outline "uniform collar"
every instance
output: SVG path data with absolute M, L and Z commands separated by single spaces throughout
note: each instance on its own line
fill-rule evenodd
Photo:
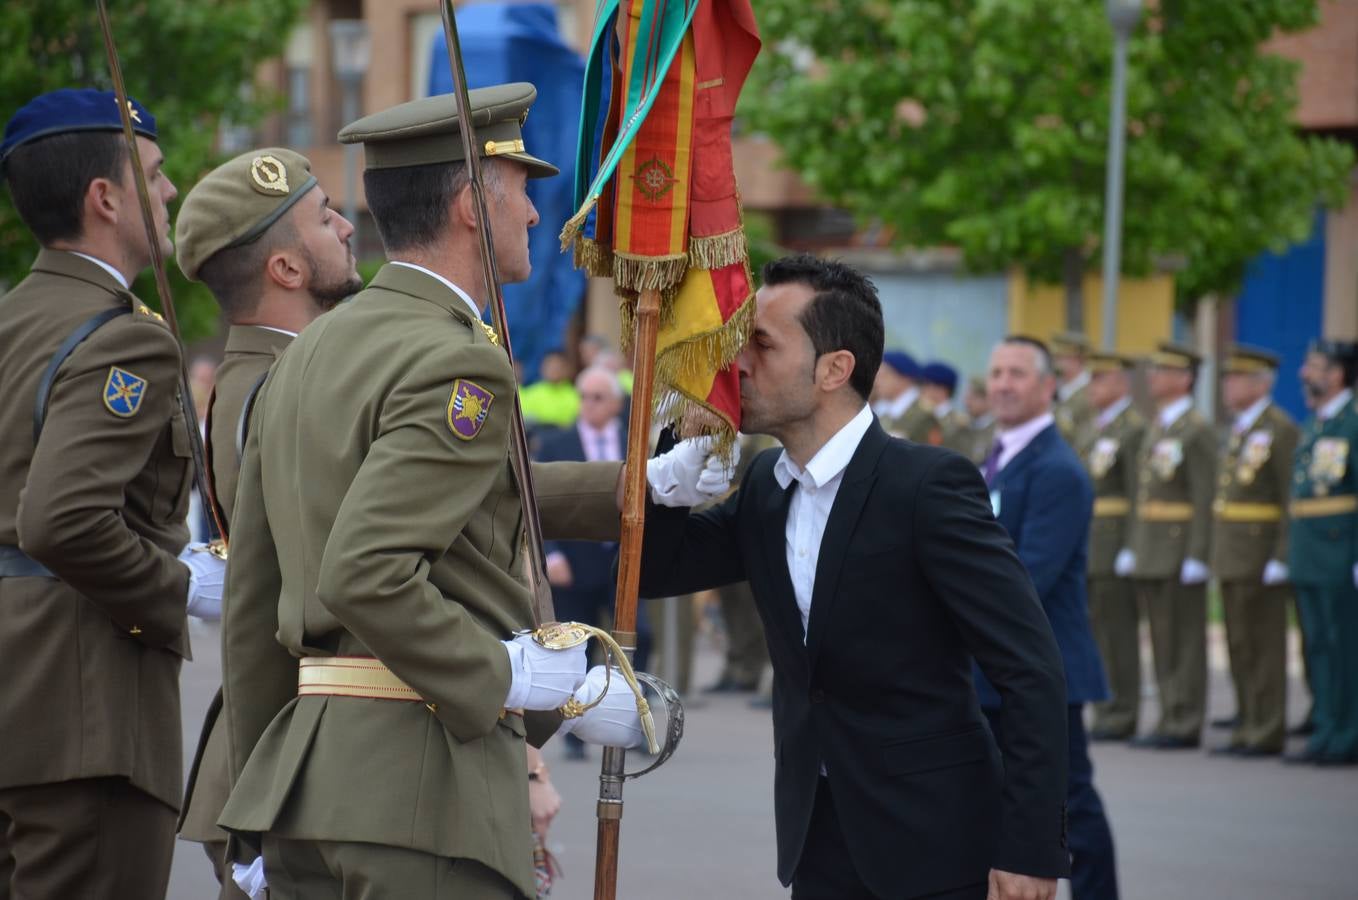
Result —
M 112 276 L 124 290 L 129 290 L 129 285 L 126 279 L 122 273 L 111 265 L 104 261 L 96 257 L 76 251 L 68 251 L 73 255 L 89 261 L 97 265 Z
M 1264 411 L 1270 404 L 1271 398 L 1265 396 L 1245 410 L 1237 415 L 1234 424 L 1234 431 L 1238 434 L 1243 434 L 1253 428 Z
M 781 488 L 786 489 L 793 481 L 819 488 L 844 472 L 873 420 L 873 413 L 866 403 L 855 416 L 830 438 L 815 454 L 804 469 L 796 464 L 784 449 L 774 467 L 774 475 Z
M 906 413 L 919 397 L 920 392 L 917 387 L 911 387 L 894 399 L 883 402 L 882 407 L 878 411 L 879 415 L 891 419 L 899 418 Z
M 42 247 L 32 267 L 33 271 L 40 271 L 81 280 L 121 297 L 130 297 L 130 291 L 120 273 L 103 261 L 87 255 L 70 251 Z
M 423 266 L 405 261 L 391 260 L 389 264 L 416 270 L 433 278 L 445 286 L 464 301 L 476 320 L 481 320 L 481 312 L 474 300 L 462 289 L 443 276 Z
M 1098 428 L 1102 429 L 1107 427 L 1113 423 L 1131 404 L 1131 396 L 1125 396 L 1120 399 L 1098 414 L 1096 421 Z
M 238 325 L 230 326 L 224 350 L 227 353 L 255 353 L 266 354 L 280 352 L 290 344 L 297 334 L 285 330 L 261 325 Z
M 1353 391 L 1346 388 L 1317 410 L 1317 417 L 1322 421 L 1327 421 L 1337 415 L 1353 398 Z
M 1162 409 L 1157 415 L 1157 421 L 1162 429 L 1168 429 L 1192 408 L 1192 395 L 1185 395 Z
M 1066 402 L 1076 393 L 1087 385 L 1091 379 L 1091 374 L 1087 368 L 1070 381 L 1059 386 L 1057 391 L 1060 402 Z

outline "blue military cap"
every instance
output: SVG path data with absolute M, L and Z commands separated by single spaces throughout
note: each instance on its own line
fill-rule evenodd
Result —
M 882 363 L 888 366 L 900 375 L 913 379 L 919 379 L 921 372 L 920 367 L 912 357 L 903 351 L 891 350 L 883 353 Z
M 935 361 L 923 366 L 921 370 L 921 380 L 927 383 L 942 386 L 951 392 L 955 390 L 958 382 L 958 374 L 955 369 L 943 362 Z
M 83 131 L 122 131 L 122 123 L 116 95 L 110 91 L 65 88 L 39 95 L 17 111 L 6 124 L 0 148 L 0 168 L 15 149 L 31 141 L 56 134 Z M 129 98 L 133 131 L 153 140 L 157 138 L 155 118 L 139 102 Z

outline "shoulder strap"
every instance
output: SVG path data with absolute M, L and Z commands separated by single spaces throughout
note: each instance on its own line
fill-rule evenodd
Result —
M 35 403 L 33 423 L 33 437 L 36 444 L 41 434 L 49 398 L 57 372 L 63 363 L 81 342 L 88 338 L 94 331 L 115 318 L 130 313 L 130 308 L 120 306 L 101 311 L 84 322 L 64 340 L 53 355 L 40 380 Z
M 249 425 L 249 419 L 259 392 L 268 375 L 267 371 L 261 374 L 246 395 L 237 427 L 236 442 L 237 463 L 241 462 Z

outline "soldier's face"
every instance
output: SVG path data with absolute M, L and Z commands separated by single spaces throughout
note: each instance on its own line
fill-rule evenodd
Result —
M 318 187 L 300 201 L 292 212 L 292 221 L 297 230 L 309 271 L 307 289 L 321 310 L 328 309 L 362 288 L 362 281 L 356 269 L 356 260 L 349 242 L 355 229 L 350 222 L 330 207 L 328 196 Z
M 1053 362 L 1058 375 L 1063 382 L 1078 376 L 1083 367 L 1083 361 L 1079 356 L 1071 355 L 1053 355 Z
M 177 196 L 177 189 L 163 171 L 164 154 L 155 142 L 140 135 L 136 137 L 152 210 L 153 227 L 163 256 L 168 259 L 173 253 L 168 206 Z M 131 262 L 140 270 L 151 263 L 151 251 L 147 243 L 146 232 L 136 182 L 132 174 L 130 154 L 121 185 L 117 186 L 120 213 L 119 228 Z
M 520 163 L 500 160 L 493 163 L 498 169 L 495 177 L 488 179 L 490 188 L 487 202 L 492 223 L 496 262 L 501 280 L 506 283 L 515 283 L 527 280 L 532 273 L 528 245 L 528 230 L 538 224 L 539 215 L 527 193 L 527 168 Z
M 1127 394 L 1128 388 L 1128 381 L 1126 373 L 1122 371 L 1111 371 L 1093 373 L 1089 385 L 1089 397 L 1094 406 L 1100 410 L 1108 408 Z
M 987 395 L 997 423 L 1004 428 L 1017 426 L 1033 419 L 1050 409 L 1051 399 L 1055 389 L 1054 376 L 1039 371 L 1039 352 L 1035 347 L 1016 343 L 1006 343 L 996 346 L 992 353 L 988 370 Z
M 741 429 L 744 433 L 780 435 L 788 428 L 810 420 L 817 407 L 817 360 L 812 343 L 798 317 L 815 293 L 808 285 L 793 283 L 760 287 L 756 295 L 756 313 L 754 330 L 749 342 L 737 358 L 740 386 L 742 420 Z
M 1266 385 L 1256 373 L 1235 373 L 1225 373 L 1222 378 L 1222 395 L 1224 403 L 1232 412 L 1243 412 L 1264 396 L 1267 389 Z
M 1152 366 L 1148 374 L 1148 386 L 1151 396 L 1158 401 L 1171 401 L 1185 395 L 1191 390 L 1192 382 L 1191 374 L 1185 370 L 1161 366 Z
M 1338 393 L 1342 389 L 1343 373 L 1342 367 L 1333 363 L 1328 356 L 1322 353 L 1313 352 L 1308 354 L 1299 373 L 1307 397 L 1313 401 L 1323 401 Z

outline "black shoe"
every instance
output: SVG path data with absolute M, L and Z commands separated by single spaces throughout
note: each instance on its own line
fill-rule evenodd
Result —
M 1132 740 L 1131 745 L 1135 747 L 1162 750 L 1177 750 L 1196 749 L 1200 744 L 1200 740 L 1193 738 L 1151 734 Z
M 1133 732 L 1120 732 L 1109 729 L 1095 728 L 1089 732 L 1088 737 L 1091 742 L 1128 742 L 1133 736 Z
M 1295 753 L 1287 753 L 1282 756 L 1282 762 L 1289 765 L 1316 765 L 1321 755 L 1309 749 L 1305 749 Z
M 1210 727 L 1217 730 L 1228 729 L 1234 729 L 1239 727 L 1240 723 L 1239 714 L 1228 717 L 1214 719 L 1210 721 Z
M 1128 742 L 1131 747 L 1142 749 L 1158 749 L 1165 736 L 1154 733 L 1131 737 Z
M 1287 736 L 1292 737 L 1309 737 L 1315 733 L 1315 723 L 1309 718 L 1287 731 Z
M 772 710 L 772 695 L 760 695 L 749 700 L 748 705 L 751 709 L 762 710 Z

